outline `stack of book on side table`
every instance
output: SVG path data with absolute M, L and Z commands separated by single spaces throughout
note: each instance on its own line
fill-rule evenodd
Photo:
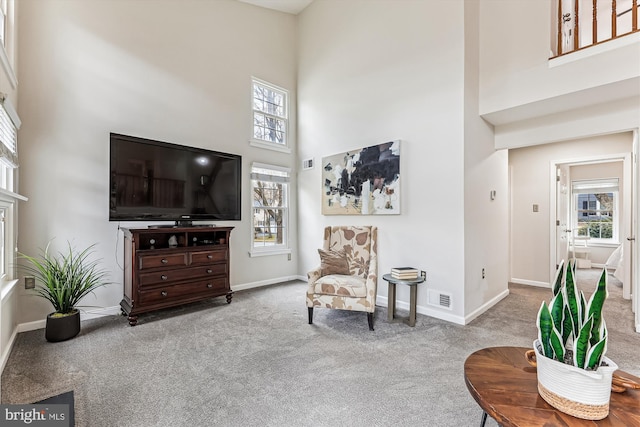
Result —
M 411 267 L 400 267 L 396 268 L 391 268 L 391 274 L 392 278 L 400 280 L 406 280 L 417 279 L 420 273 L 418 269 Z

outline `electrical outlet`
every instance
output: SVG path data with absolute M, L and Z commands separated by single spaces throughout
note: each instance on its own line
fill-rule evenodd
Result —
M 291 255 L 289 252 L 288 257 L 288 261 L 291 261 Z
M 485 279 L 486 275 L 485 274 L 485 268 L 483 268 L 482 271 L 482 279 Z
M 539 212 L 539 205 L 537 204 L 533 204 L 532 209 L 533 212 Z
M 24 278 L 25 284 L 25 289 L 34 289 L 35 287 L 35 277 L 31 276 L 27 276 Z

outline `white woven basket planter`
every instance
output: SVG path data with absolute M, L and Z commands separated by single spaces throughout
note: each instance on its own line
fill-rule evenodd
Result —
M 561 411 L 578 418 L 592 420 L 599 420 L 607 417 L 609 412 L 609 405 L 613 372 L 617 370 L 618 366 L 608 358 L 603 357 L 603 362 L 608 366 L 601 366 L 595 371 L 589 371 L 548 358 L 541 353 L 539 341 L 535 339 L 533 346 L 536 353 L 538 388 L 539 393 L 544 400 L 552 406 Z

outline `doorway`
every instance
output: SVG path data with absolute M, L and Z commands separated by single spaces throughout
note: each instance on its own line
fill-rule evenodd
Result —
M 577 259 L 577 268 L 576 279 L 590 280 L 594 273 L 583 269 L 599 268 L 606 267 L 612 273 L 610 283 L 620 287 L 619 292 L 625 300 L 634 299 L 628 303 L 629 310 L 636 313 L 635 330 L 639 333 L 636 308 L 637 298 L 637 280 L 634 274 L 637 268 L 634 264 L 634 239 L 637 199 L 634 195 L 637 182 L 634 178 L 634 171 L 637 167 L 632 153 L 623 153 L 553 161 L 552 165 L 555 200 L 555 210 L 556 214 L 552 228 L 551 250 L 553 267 L 562 259 Z

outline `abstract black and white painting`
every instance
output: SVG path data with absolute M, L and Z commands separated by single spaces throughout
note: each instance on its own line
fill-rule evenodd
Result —
M 376 145 L 329 156 L 322 159 L 322 177 L 323 181 L 322 210 L 322 215 L 379 215 L 400 214 L 400 140 L 395 140 Z

